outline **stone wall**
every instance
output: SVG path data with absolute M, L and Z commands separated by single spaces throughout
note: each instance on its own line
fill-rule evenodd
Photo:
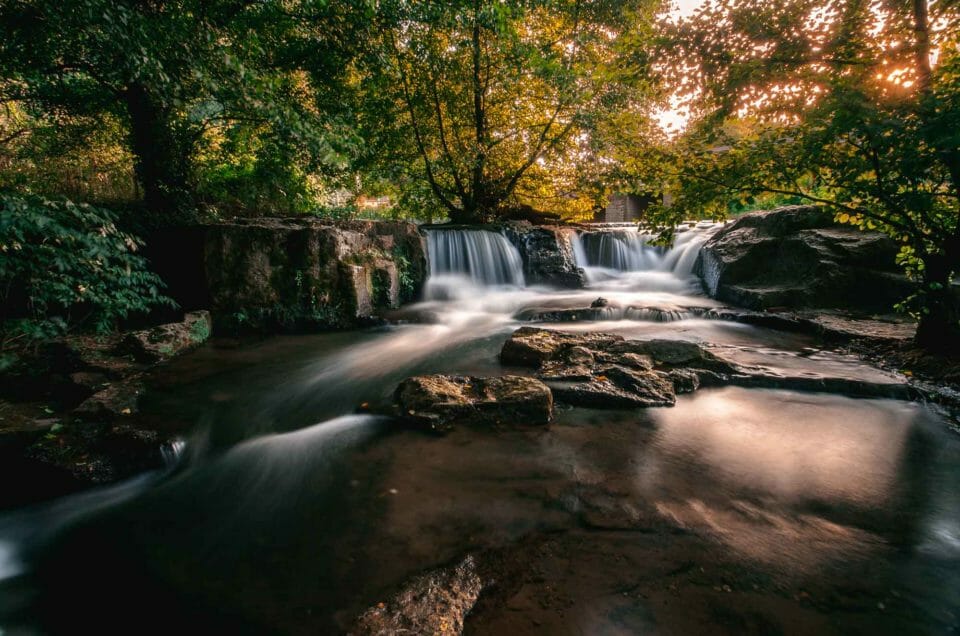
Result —
M 317 328 L 341 328 L 365 324 L 377 319 L 382 312 L 418 298 L 428 270 L 422 237 L 414 224 L 402 222 L 350 221 L 337 222 L 310 218 L 260 218 L 205 225 L 151 238 L 149 255 L 157 255 L 153 265 L 170 286 L 169 292 L 184 308 L 201 305 L 210 308 L 216 327 Z

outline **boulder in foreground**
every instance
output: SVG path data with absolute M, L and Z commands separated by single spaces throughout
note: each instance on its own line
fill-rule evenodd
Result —
M 404 417 L 409 418 L 434 430 L 446 430 L 457 424 L 532 425 L 547 425 L 552 420 L 553 406 L 553 397 L 549 388 L 537 379 L 523 376 L 477 377 L 440 375 L 410 377 L 399 385 L 395 394 L 396 401 Z
M 466 616 L 474 606 L 483 588 L 474 557 L 469 556 L 456 566 L 432 571 L 416 578 L 407 585 L 390 600 L 372 607 L 361 615 L 349 633 L 353 636 L 374 636 L 400 634 L 428 634 L 440 636 L 453 636 L 462 634 Z

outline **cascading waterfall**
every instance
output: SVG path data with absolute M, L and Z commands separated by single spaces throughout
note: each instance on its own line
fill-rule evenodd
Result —
M 711 223 L 704 223 L 678 233 L 673 246 L 669 249 L 652 245 L 653 235 L 630 230 L 610 229 L 571 234 L 571 243 L 577 264 L 585 270 L 591 279 L 592 270 L 612 270 L 622 272 L 658 271 L 671 272 L 680 277 L 691 276 L 700 249 L 718 227 Z
M 458 275 L 466 276 L 476 283 L 485 286 L 514 286 L 521 287 L 525 284 L 522 259 L 516 247 L 503 235 L 487 230 L 452 229 L 448 230 L 431 230 L 427 232 L 428 257 L 431 276 Z
M 605 268 L 620 271 L 642 271 L 658 269 L 663 257 L 663 250 L 650 245 L 651 236 L 628 230 L 622 231 L 607 231 L 587 233 L 580 237 L 583 252 L 588 266 Z

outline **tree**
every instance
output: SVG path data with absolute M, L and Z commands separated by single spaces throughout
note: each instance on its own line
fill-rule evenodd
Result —
M 360 11 L 353 20 L 344 18 L 361 2 L 214 0 L 14 0 L 0 6 L 0 101 L 24 104 L 36 118 L 87 120 L 116 118 L 123 122 L 147 209 L 157 213 L 192 212 L 197 201 L 198 168 L 209 167 L 210 157 L 224 149 L 237 149 L 237 138 L 250 141 L 240 150 L 254 154 L 253 175 L 262 180 L 289 178 L 289 157 L 301 162 L 294 170 L 308 171 L 322 165 L 344 164 L 337 134 L 315 102 L 324 91 L 312 89 L 309 71 L 316 56 L 328 54 L 331 65 L 340 62 L 345 30 L 365 15 Z M 338 75 L 332 73 L 326 84 L 333 84 Z M 221 163 L 230 163 L 235 157 L 219 158 Z
M 661 62 L 686 95 L 697 117 L 687 134 L 658 160 L 657 176 L 680 194 L 671 216 L 694 210 L 721 215 L 730 200 L 741 202 L 762 194 L 777 194 L 831 207 L 838 222 L 884 231 L 902 244 L 898 259 L 918 282 L 918 292 L 901 306 L 919 317 L 917 343 L 930 348 L 960 350 L 960 309 L 951 287 L 960 265 L 960 6 L 946 0 L 886 0 L 877 4 L 860 0 L 792 0 L 775 4 L 754 0 L 723 0 L 707 5 L 691 18 L 669 27 L 669 48 Z
M 603 127 L 613 116 L 647 118 L 654 93 L 638 43 L 649 35 L 652 13 L 661 3 L 647 0 L 628 8 L 616 0 L 511 1 L 459 0 L 448 2 L 409 2 L 394 0 L 381 3 L 378 15 L 380 35 L 364 77 L 367 116 L 363 126 L 386 171 L 409 173 L 413 164 L 440 208 L 455 222 L 489 221 L 509 208 L 528 204 L 538 209 L 582 210 L 593 203 L 583 201 L 584 174 L 594 176 L 602 169 L 614 129 Z M 629 38 L 635 46 L 623 45 Z

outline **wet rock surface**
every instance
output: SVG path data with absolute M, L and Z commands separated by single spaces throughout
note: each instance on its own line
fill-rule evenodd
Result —
M 202 344 L 210 334 L 210 314 L 205 311 L 186 313 L 184 320 L 155 327 L 106 337 L 72 336 L 50 343 L 19 363 L 0 378 L 5 389 L 0 411 L 14 414 L 0 428 L 0 462 L 15 467 L 18 476 L 33 476 L 34 483 L 21 491 L 41 498 L 66 493 L 89 485 L 110 483 L 164 465 L 162 451 L 176 437 L 174 432 L 160 432 L 139 420 L 140 402 L 147 389 L 149 372 L 159 363 L 181 356 Z
M 770 211 L 749 213 L 737 219 L 716 233 L 703 247 L 696 268 L 710 296 L 735 305 L 756 309 L 779 307 L 800 308 L 850 307 L 860 310 L 878 309 L 885 312 L 911 292 L 911 286 L 895 263 L 898 245 L 884 234 L 836 224 L 831 213 L 814 206 L 793 206 Z
M 516 319 L 525 322 L 574 322 L 630 320 L 661 322 L 670 322 L 699 317 L 710 317 L 711 308 L 696 306 L 648 306 L 628 305 L 624 306 L 614 302 L 605 300 L 601 305 L 595 301 L 590 307 L 561 307 L 557 308 L 545 307 L 536 307 L 526 308 L 515 314 Z M 717 319 L 723 319 L 718 314 Z
M 206 341 L 212 330 L 212 321 L 209 311 L 196 311 L 187 313 L 181 322 L 164 324 L 145 330 L 133 331 L 126 335 L 120 344 L 120 352 L 132 354 L 140 362 L 158 362 L 184 353 Z
M 216 327 L 273 329 L 340 328 L 363 325 L 380 319 L 382 313 L 416 299 L 428 273 L 423 238 L 413 223 L 386 221 L 334 221 L 316 218 L 276 218 L 262 217 L 199 226 L 148 236 L 148 254 L 155 269 L 169 285 L 168 294 L 186 308 L 209 307 Z
M 853 358 L 827 352 L 811 352 L 807 357 L 743 347 L 706 347 L 695 342 L 659 339 L 627 340 L 618 335 L 597 333 L 575 334 L 529 327 L 523 327 L 515 332 L 500 351 L 502 364 L 536 369 L 537 376 L 549 386 L 557 400 L 578 406 L 609 408 L 668 406 L 674 404 L 678 393 L 690 393 L 703 386 L 737 386 L 753 388 L 774 388 L 835 393 L 852 396 L 912 399 L 922 394 L 902 376 L 864 367 Z
M 438 375 L 412 377 L 406 380 L 396 389 L 395 398 L 402 417 L 435 431 L 448 430 L 459 424 L 481 424 L 495 426 L 525 426 L 550 424 L 553 412 L 553 398 L 549 388 L 539 380 L 523 376 L 478 377 Z
M 538 377 L 549 386 L 557 400 L 573 405 L 600 408 L 622 408 L 668 406 L 675 404 L 677 391 L 690 392 L 699 387 L 699 376 L 689 369 L 729 373 L 737 370 L 735 366 L 718 358 L 696 343 L 662 340 L 636 341 L 609 334 L 575 334 L 525 327 L 514 332 L 501 351 L 501 360 L 504 364 L 537 368 Z
M 463 633 L 465 618 L 474 606 L 482 590 L 483 586 L 474 557 L 468 556 L 455 566 L 432 571 L 416 578 L 407 584 L 390 600 L 379 604 L 363 613 L 349 633 L 353 636 L 381 636 L 397 634 L 430 634 L 440 636 L 455 636 Z
M 564 288 L 582 288 L 586 281 L 583 273 L 576 264 L 570 238 L 573 229 L 556 226 L 533 225 L 527 222 L 514 222 L 504 225 L 504 232 L 508 239 L 517 247 L 523 261 L 525 278 L 528 284 L 550 286 Z

